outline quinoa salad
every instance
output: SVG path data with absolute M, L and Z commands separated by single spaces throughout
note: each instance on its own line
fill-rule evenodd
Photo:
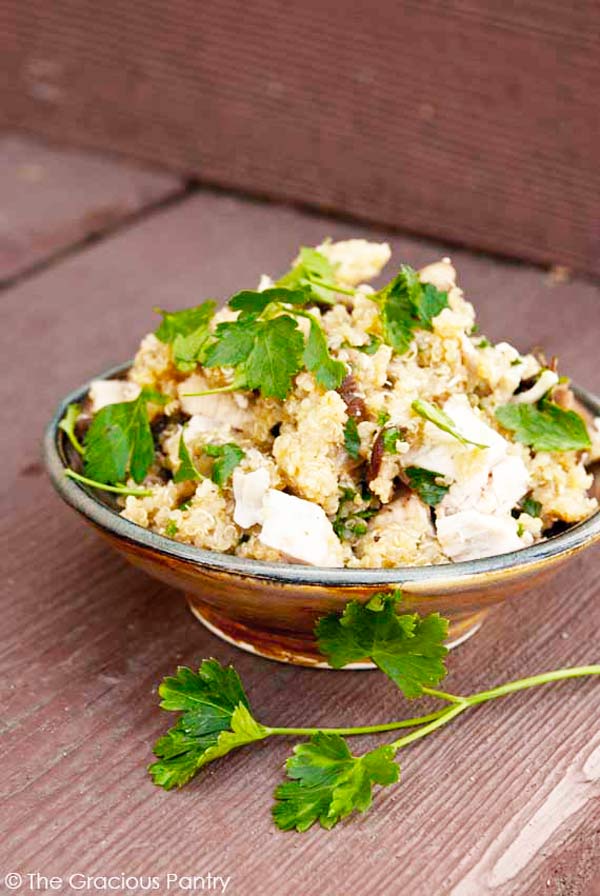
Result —
M 82 483 L 111 493 L 123 518 L 179 542 L 252 559 L 328 567 L 387 568 L 464 561 L 521 549 L 589 516 L 596 508 L 589 465 L 600 456 L 600 424 L 578 404 L 554 358 L 522 353 L 506 341 L 493 344 L 477 330 L 473 306 L 463 297 L 451 259 L 445 258 L 416 271 L 404 264 L 382 289 L 369 285 L 390 259 L 389 245 L 354 239 L 302 249 L 287 272 L 275 279 L 263 274 L 257 288 L 239 291 L 221 308 L 212 299 L 181 311 L 156 310 L 163 320 L 154 332 L 144 337 L 125 379 L 94 380 L 83 403 L 70 406 L 61 426 L 70 441 L 71 466 L 65 473 Z

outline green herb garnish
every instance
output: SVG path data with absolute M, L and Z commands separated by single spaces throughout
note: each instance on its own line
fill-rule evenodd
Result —
M 369 355 L 373 355 L 377 352 L 379 348 L 382 343 L 381 339 L 373 334 L 370 334 L 369 338 L 369 342 L 365 345 L 355 346 L 349 346 L 355 348 L 365 354 Z
M 382 439 L 385 452 L 392 454 L 396 454 L 398 453 L 396 445 L 397 441 L 401 440 L 403 436 L 402 431 L 397 427 L 390 427 L 382 431 Z
M 211 475 L 212 481 L 222 488 L 231 476 L 233 471 L 244 457 L 245 453 L 239 446 L 234 443 L 227 443 L 222 445 L 217 445 L 209 444 L 204 446 L 204 452 L 210 457 L 215 458 Z
M 177 470 L 173 475 L 173 482 L 178 483 L 193 480 L 202 480 L 204 477 L 198 470 L 194 464 L 184 438 L 185 427 L 181 431 L 178 450 L 178 456 L 180 464 Z
M 197 673 L 181 666 L 174 677 L 166 678 L 159 687 L 162 709 L 182 713 L 177 722 L 153 747 L 158 760 L 148 767 L 155 783 L 167 790 L 187 783 L 204 765 L 236 748 L 274 736 L 309 738 L 295 747 L 286 764 L 287 780 L 276 788 L 272 819 L 281 830 L 303 832 L 318 822 L 327 830 L 355 811 L 364 812 L 371 806 L 374 785 L 390 786 L 400 778 L 396 754 L 481 703 L 544 684 L 584 676 L 600 675 L 600 664 L 550 671 L 466 696 L 439 691 L 429 686 L 443 679 L 447 621 L 435 613 L 423 618 L 413 613 L 397 615 L 401 594 L 376 594 L 366 605 L 350 602 L 342 615 L 322 618 L 316 628 L 319 645 L 330 664 L 337 668 L 369 658 L 409 697 L 429 696 L 443 702 L 442 707 L 425 715 L 368 726 L 330 728 L 265 726 L 254 717 L 238 675 L 232 667 L 223 668 L 216 660 L 204 660 Z M 411 732 L 359 756 L 352 753 L 344 737 L 368 734 L 372 735 L 409 728 Z
M 341 540 L 347 540 L 352 537 L 360 537 L 368 531 L 367 521 L 379 512 L 380 507 L 366 506 L 359 510 L 355 505 L 356 492 L 351 489 L 343 489 L 337 514 L 332 522 L 333 530 Z M 368 496 L 366 500 L 370 501 L 372 497 Z
M 169 399 L 149 389 L 143 389 L 135 400 L 106 405 L 96 413 L 85 436 L 84 447 L 84 473 L 87 478 L 103 483 L 115 485 L 124 481 L 130 475 L 138 484 L 143 481 L 154 459 L 154 443 L 149 421 L 147 407 L 147 403 L 165 404 Z
M 344 443 L 347 453 L 354 459 L 358 459 L 360 447 L 360 437 L 358 431 L 356 419 L 349 415 L 344 427 Z
M 169 519 L 166 524 L 165 529 L 165 533 L 167 537 L 174 538 L 178 531 L 178 526 L 175 520 Z
M 446 675 L 443 659 L 448 651 L 443 645 L 448 630 L 447 621 L 435 613 L 421 619 L 415 614 L 396 615 L 397 594 L 380 596 L 375 602 L 364 605 L 357 602 L 349 603 L 341 617 L 336 614 L 325 617 L 319 621 L 316 631 L 319 648 L 334 668 L 341 668 L 346 665 L 369 658 L 390 677 L 407 697 L 417 697 L 423 693 L 423 685 L 435 685 Z
M 449 489 L 449 485 L 439 484 L 437 480 L 445 478 L 440 473 L 431 471 L 417 466 L 409 466 L 404 470 L 409 480 L 410 488 L 414 490 L 424 502 L 430 506 L 435 507 L 443 500 Z
M 231 666 L 224 668 L 214 659 L 203 661 L 197 673 L 186 667 L 179 667 L 175 676 L 165 678 L 159 687 L 162 709 L 183 712 L 178 721 L 155 745 L 154 752 L 159 759 L 149 767 L 154 783 L 167 790 L 187 783 L 203 765 L 241 745 L 267 736 L 268 730 L 255 721 L 251 715 L 247 698 L 237 673 Z
M 58 426 L 67 436 L 72 445 L 79 454 L 83 455 L 85 450 L 75 434 L 75 428 L 81 409 L 78 404 L 73 403 L 68 405 L 65 415 L 58 425 Z
M 521 511 L 531 516 L 536 518 L 541 516 L 542 507 L 542 503 L 530 497 L 526 497 L 521 504 Z
M 125 496 L 145 497 L 153 495 L 151 489 L 141 489 L 131 488 L 123 483 L 118 483 L 111 485 L 83 476 L 70 468 L 66 468 L 64 472 L 66 476 L 85 485 L 105 491 Z
M 565 410 L 558 405 L 546 399 L 543 399 L 535 405 L 529 404 L 507 404 L 497 408 L 495 412 L 496 418 L 505 429 L 513 432 L 516 440 L 530 446 L 536 451 L 561 451 L 586 449 L 592 445 L 584 420 L 575 411 Z
M 416 329 L 432 330 L 432 321 L 448 304 L 447 293 L 439 291 L 434 285 L 421 283 L 417 272 L 407 265 L 403 265 L 393 281 L 370 298 L 379 303 L 385 341 L 400 355 L 407 351 L 411 343 Z
M 232 391 L 242 388 L 251 390 L 258 389 L 263 396 L 285 399 L 291 388 L 293 377 L 304 367 L 313 372 L 320 385 L 327 389 L 337 389 L 346 373 L 345 365 L 331 357 L 323 330 L 314 316 L 302 308 L 311 298 L 310 290 L 300 287 L 290 288 L 277 287 L 262 292 L 249 290 L 236 294 L 230 301 L 229 305 L 240 313 L 237 320 L 219 324 L 205 353 L 204 367 L 234 367 L 236 372 L 233 384 L 218 390 L 207 390 L 203 395 L 215 391 Z M 309 334 L 306 344 L 297 322 L 299 315 L 310 320 Z
M 304 366 L 315 375 L 317 381 L 325 390 L 334 390 L 339 387 L 347 372 L 347 368 L 345 364 L 331 357 L 327 344 L 324 332 L 315 319 L 311 315 L 309 334 L 305 347 L 303 355 Z
M 216 305 L 215 301 L 207 301 L 202 304 L 192 308 L 174 312 L 165 311 L 158 308 L 153 309 L 163 317 L 163 321 L 154 334 L 160 341 L 171 345 L 174 365 L 180 370 L 187 372 L 193 371 L 201 359 L 210 334 L 210 323 L 215 312 Z
M 373 785 L 385 786 L 396 782 L 399 777 L 399 767 L 394 761 L 395 750 L 388 746 L 381 746 L 361 756 L 353 756 L 344 738 L 335 733 L 316 732 L 308 742 L 294 746 L 293 755 L 286 761 L 286 773 L 290 780 L 278 786 L 275 791 L 275 803 L 272 814 L 278 828 L 285 831 L 294 830 L 301 832 L 305 831 L 318 821 L 325 829 L 329 829 L 354 811 L 365 812 L 371 806 Z
M 294 267 L 277 281 L 276 285 L 280 287 L 295 288 L 304 288 L 310 291 L 312 301 L 322 304 L 330 305 L 335 303 L 335 293 L 354 295 L 355 290 L 339 286 L 335 281 L 335 269 L 326 257 L 316 249 L 308 247 L 301 247 L 298 258 Z
M 445 412 L 435 405 L 428 401 L 418 399 L 413 401 L 411 406 L 413 411 L 439 428 L 451 435 L 463 444 L 470 444 L 482 449 L 490 446 L 475 442 L 462 435 L 457 428 L 453 420 Z

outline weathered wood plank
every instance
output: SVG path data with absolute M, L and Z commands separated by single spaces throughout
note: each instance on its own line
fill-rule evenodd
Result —
M 82 145 L 117 150 L 195 175 L 204 181 L 310 204 L 467 245 L 600 273 L 597 214 L 600 187 L 597 162 L 598 120 L 593 101 L 599 89 L 596 4 L 529 0 L 514 5 L 495 0 L 416 3 L 385 0 L 376 6 L 354 2 L 286 4 L 271 0 L 252 3 L 180 0 L 175 11 L 156 0 L 134 7 L 119 0 L 46 5 L 30 0 L 9 0 L 5 7 L 7 89 L 1 107 L 9 124 Z
M 405 753 L 402 785 L 377 794 L 373 812 L 331 831 L 286 836 L 273 829 L 269 816 L 270 797 L 291 744 L 270 742 L 226 758 L 180 794 L 165 794 L 152 787 L 144 772 L 153 739 L 167 726 L 152 690 L 157 680 L 179 663 L 194 664 L 208 654 L 237 664 L 258 715 L 267 722 L 329 724 L 384 720 L 406 708 L 381 675 L 293 669 L 245 655 L 215 639 L 190 617 L 180 596 L 123 564 L 54 496 L 37 461 L 40 432 L 54 402 L 70 387 L 133 352 L 139 333 L 153 326 L 152 304 L 173 307 L 254 283 L 261 271 L 282 271 L 299 243 L 367 231 L 311 215 L 204 193 L 85 250 L 5 293 L 1 333 L 13 378 L 0 384 L 6 438 L 5 491 L 0 505 L 6 590 L 2 613 L 4 636 L 0 669 L 5 688 L 0 867 L 22 871 L 149 874 L 224 874 L 233 877 L 228 893 L 317 894 L 359 893 L 475 896 L 592 896 L 600 871 L 596 837 L 597 819 L 600 688 L 590 683 L 567 683 L 484 707 Z M 581 557 L 552 583 L 496 611 L 476 637 L 451 655 L 448 688 L 467 691 L 557 666 L 597 660 L 600 610 L 596 551 Z M 594 350 L 600 310 L 596 288 L 582 281 L 551 287 L 542 272 L 460 253 L 453 256 L 491 338 L 509 337 L 524 348 L 532 341 L 545 342 L 581 383 L 599 389 Z M 393 247 L 407 261 L 417 265 L 443 254 L 444 248 L 399 237 Z M 15 385 L 19 396 L 18 419 L 13 410 Z
M 7 135 L 0 138 L 0 283 L 13 278 L 88 237 L 103 233 L 138 212 L 177 194 L 182 188 L 181 180 L 174 175 L 84 151 L 53 148 L 23 136 Z

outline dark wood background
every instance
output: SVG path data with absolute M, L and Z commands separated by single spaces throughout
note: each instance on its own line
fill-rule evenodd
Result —
M 385 721 L 408 709 L 385 676 L 366 672 L 331 672 L 282 666 L 245 654 L 215 638 L 190 615 L 182 596 L 125 564 L 53 493 L 40 461 L 41 432 L 60 397 L 93 375 L 132 355 L 141 334 L 157 325 L 152 306 L 175 308 L 254 284 L 261 272 L 284 270 L 299 243 L 315 244 L 325 236 L 392 238 L 395 257 L 418 266 L 446 254 L 449 247 L 207 190 L 185 191 L 177 179 L 81 153 L 60 153 L 20 139 L 0 143 L 0 215 L 12 223 L 11 283 L 0 301 L 0 356 L 10 375 L 0 378 L 0 430 L 4 436 L 0 496 L 1 580 L 0 709 L 2 761 L 0 780 L 0 873 L 38 871 L 47 874 L 221 874 L 233 877 L 226 896 L 293 896 L 600 896 L 600 844 L 598 818 L 600 790 L 600 684 L 574 680 L 481 707 L 402 755 L 402 784 L 377 792 L 373 811 L 325 832 L 316 828 L 302 836 L 275 830 L 268 811 L 292 744 L 282 738 L 242 750 L 205 769 L 195 782 L 177 794 L 154 788 L 145 771 L 153 743 L 169 722 L 157 706 L 156 683 L 179 663 L 194 665 L 210 654 L 239 668 L 258 717 L 268 724 L 338 725 Z M 600 601 L 597 549 L 579 556 L 552 581 L 493 611 L 480 632 L 450 655 L 448 689 L 465 693 L 564 665 L 597 662 Z M 483 332 L 496 341 L 507 337 L 522 349 L 541 342 L 581 384 L 598 392 L 597 337 L 600 319 L 597 287 L 579 278 L 558 284 L 538 269 L 459 251 L 451 252 L 465 288 L 477 306 Z M 355 741 L 357 752 L 375 744 L 367 738 Z M 88 191 L 86 175 L 94 172 L 95 189 Z
M 520 0 L 382 0 L 376 4 L 360 0 L 234 0 L 146 0 L 140 4 L 124 0 L 5 0 L 0 11 L 3 61 L 8 69 L 0 97 L 3 121 L 10 126 L 72 144 L 118 152 L 161 165 L 202 181 L 301 203 L 492 252 L 600 273 L 598 229 L 600 10 L 597 0 Z

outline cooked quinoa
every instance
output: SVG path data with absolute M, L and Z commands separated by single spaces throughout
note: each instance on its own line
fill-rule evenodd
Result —
M 559 524 L 572 524 L 592 514 L 598 503 L 587 494 L 593 481 L 585 466 L 600 456 L 598 421 L 581 421 L 588 444 L 572 450 L 542 450 L 520 438 L 497 409 L 528 407 L 574 420 L 575 399 L 554 364 L 502 342 L 495 345 L 476 331 L 474 307 L 463 297 L 451 259 L 445 258 L 394 282 L 397 293 L 376 292 L 367 282 L 378 275 L 390 258 L 390 246 L 358 240 L 321 244 L 313 255 L 334 282 L 318 289 L 299 314 L 280 298 L 263 313 L 267 321 L 290 312 L 294 341 L 324 334 L 329 358 L 320 374 L 308 360 L 291 378 L 283 399 L 239 379 L 242 367 L 209 365 L 201 351 L 196 362 L 178 358 L 178 342 L 166 326 L 144 337 L 126 380 L 94 381 L 79 426 L 110 404 L 135 401 L 143 388 L 163 396 L 146 404 L 154 440 L 154 459 L 142 480 L 127 479 L 129 489 L 145 488 L 150 494 L 120 497 L 122 516 L 135 523 L 183 543 L 263 561 L 299 562 L 322 566 L 375 567 L 439 564 L 504 553 L 527 546 L 547 536 Z M 243 313 L 228 306 L 208 315 L 207 346 Z M 299 280 L 288 275 L 275 282 L 265 274 L 253 296 Z M 408 329 L 397 328 L 409 306 Z M 439 427 L 438 411 L 450 428 Z M 249 331 L 257 313 L 247 315 Z

